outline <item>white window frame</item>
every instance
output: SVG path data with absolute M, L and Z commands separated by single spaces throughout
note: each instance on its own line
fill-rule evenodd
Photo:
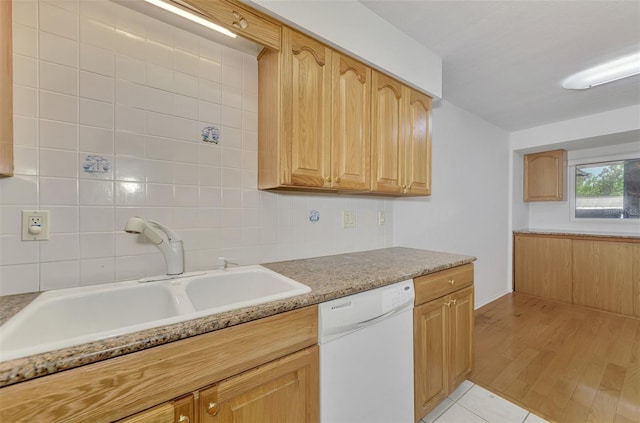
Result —
M 576 199 L 575 186 L 575 178 L 576 166 L 582 165 L 603 163 L 615 161 L 619 161 L 640 158 L 640 154 L 636 152 L 626 152 L 624 153 L 604 156 L 590 157 L 584 157 L 568 160 L 568 180 L 569 198 L 570 206 L 569 210 L 571 222 L 598 223 L 613 223 L 625 225 L 633 224 L 637 225 L 640 224 L 640 219 L 630 218 L 625 219 L 621 218 L 615 219 L 593 218 L 579 218 L 575 216 Z

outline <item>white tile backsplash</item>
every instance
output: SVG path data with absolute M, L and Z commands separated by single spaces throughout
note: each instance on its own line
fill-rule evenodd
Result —
M 330 194 L 276 193 L 257 190 L 257 58 L 170 26 L 109 1 L 22 0 L 14 7 L 14 132 L 16 148 L 16 176 L 0 179 L 0 295 L 110 282 L 161 274 L 167 269 L 159 249 L 141 237 L 125 233 L 122 229 L 130 216 L 143 216 L 171 226 L 184 240 L 186 270 L 214 269 L 218 255 L 232 257 L 243 265 L 392 246 L 391 200 L 363 197 L 340 197 Z M 47 241 L 22 241 L 20 235 L 21 209 L 51 210 L 51 239 Z M 340 214 L 346 206 L 357 212 L 357 229 L 342 229 Z M 220 135 L 220 143 L 202 142 L 202 127 L 215 125 Z M 104 172 L 89 172 L 84 165 L 98 158 L 109 163 Z M 386 210 L 387 226 L 377 227 L 377 210 Z M 312 208 L 321 214 L 318 223 L 308 221 Z

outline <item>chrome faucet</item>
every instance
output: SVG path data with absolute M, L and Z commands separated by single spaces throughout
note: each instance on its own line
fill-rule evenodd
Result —
M 158 247 L 164 256 L 167 266 L 167 275 L 178 275 L 184 273 L 184 257 L 183 242 L 177 234 L 166 226 L 152 220 L 148 220 L 136 216 L 129 218 L 124 230 L 128 233 L 139 234 L 144 235 L 154 244 Z

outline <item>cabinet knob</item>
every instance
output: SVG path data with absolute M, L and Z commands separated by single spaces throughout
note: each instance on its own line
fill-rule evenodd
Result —
M 336 177 L 335 179 L 335 183 L 339 183 L 341 182 L 341 178 L 340 177 Z
M 219 411 L 219 407 L 218 403 L 214 402 L 210 402 L 207 407 L 207 411 L 209 415 L 213 416 L 217 415 L 218 411 Z
M 451 302 L 453 305 L 457 304 L 457 300 L 456 299 L 452 299 Z
M 451 301 L 449 301 L 443 304 L 449 308 L 451 307 Z
M 408 185 L 404 184 L 400 187 L 404 190 L 406 190 L 407 186 Z
M 328 176 L 326 178 L 325 176 L 325 180 L 328 182 L 331 182 L 331 178 L 332 177 Z
M 177 423 L 190 423 L 190 418 L 188 416 L 184 415 L 180 415 L 177 421 Z
M 455 283 L 455 279 L 450 279 L 449 282 L 449 284 L 453 286 Z

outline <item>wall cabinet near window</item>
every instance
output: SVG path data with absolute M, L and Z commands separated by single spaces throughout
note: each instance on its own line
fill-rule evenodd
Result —
M 567 150 L 560 149 L 551 151 L 530 154 L 524 155 L 524 202 L 539 201 L 564 201 L 566 194 Z
M 418 421 L 430 412 L 458 386 L 473 369 L 473 332 L 474 322 L 473 289 L 473 263 L 457 267 L 414 279 L 416 296 L 414 312 L 414 380 L 415 420 Z
M 560 301 L 591 307 L 628 316 L 640 317 L 640 236 L 615 236 L 580 234 L 538 233 L 514 233 L 514 291 L 521 292 Z
M 12 1 L 0 1 L 0 176 L 9 176 L 13 175 L 13 84 L 12 39 Z

